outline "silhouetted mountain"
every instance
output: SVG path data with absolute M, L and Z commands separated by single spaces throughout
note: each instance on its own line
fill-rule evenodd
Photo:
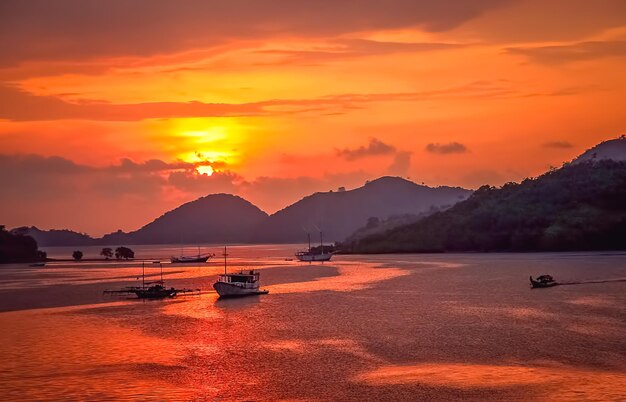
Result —
M 572 163 L 580 163 L 590 161 L 599 161 L 608 159 L 618 161 L 626 161 L 626 136 L 622 135 L 621 137 L 614 139 L 605 141 L 586 151 L 582 154 L 572 161 Z
M 571 163 L 558 170 L 553 170 L 535 179 L 526 179 L 521 184 L 510 183 L 498 188 L 483 186 L 468 199 L 445 211 L 436 213 L 413 224 L 399 227 L 381 234 L 376 234 L 341 246 L 344 251 L 361 253 L 456 251 L 541 251 L 574 250 L 626 250 L 626 161 L 597 160 Z
M 252 230 L 267 218 L 267 214 L 249 202 L 240 197 L 227 194 L 214 194 L 186 203 L 175 209 L 166 213 L 138 230 L 129 233 L 117 232 L 106 235 L 101 239 L 100 244 L 136 244 L 219 243 L 250 242 Z
M 435 212 L 439 211 L 439 208 L 433 207 L 428 212 L 418 215 L 412 214 L 394 215 L 384 219 L 380 219 L 375 217 L 369 218 L 365 226 L 358 229 L 342 242 L 349 243 L 355 242 L 361 239 L 375 234 L 382 233 L 397 227 L 411 224 Z
M 61 230 L 41 230 L 34 226 L 30 227 L 21 227 L 11 230 L 12 233 L 27 236 L 32 236 L 40 247 L 59 246 L 87 246 L 97 244 L 97 240 L 86 234 L 80 233 L 65 229 Z
M 15 263 L 41 261 L 45 260 L 46 254 L 38 250 L 37 242 L 30 236 L 10 232 L 6 230 L 4 225 L 0 225 L 0 263 Z
M 471 191 L 460 188 L 443 187 L 433 188 L 416 184 L 398 177 L 382 177 L 354 190 L 345 191 L 316 193 L 270 216 L 260 227 L 255 240 L 259 242 L 305 242 L 307 237 L 306 233 L 310 232 L 315 242 L 319 241 L 319 230 L 323 231 L 325 240 L 330 241 L 342 240 L 360 227 L 364 226 L 371 217 L 385 219 L 393 215 L 426 213 L 432 207 L 450 206 L 468 197 Z
M 101 238 L 92 238 L 85 234 L 64 230 L 43 231 L 35 227 L 25 227 L 14 229 L 15 233 L 33 236 L 41 246 L 66 246 L 197 243 L 252 242 L 298 242 L 306 240 L 306 231 L 311 232 L 317 243 L 319 229 L 323 229 L 326 241 L 342 239 L 367 223 L 369 218 L 387 219 L 391 216 L 424 214 L 453 204 L 467 197 L 472 192 L 459 188 L 444 187 L 434 188 L 422 186 L 397 177 L 383 177 L 354 190 L 314 194 L 270 216 L 241 197 L 225 194 L 210 195 L 188 203 L 166 213 L 138 230 L 128 233 L 120 231 L 105 235 Z

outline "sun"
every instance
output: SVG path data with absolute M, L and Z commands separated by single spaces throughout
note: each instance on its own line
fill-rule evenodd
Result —
M 243 137 L 243 130 L 237 121 L 219 119 L 195 118 L 191 119 L 182 119 L 172 123 L 170 130 L 172 134 L 172 144 L 175 144 L 177 159 L 195 165 L 199 174 L 210 175 L 215 172 L 215 167 L 209 166 L 213 162 L 221 164 L 216 169 L 221 170 L 220 166 L 224 165 L 232 166 L 238 163 L 238 154 L 237 149 Z
M 214 169 L 209 165 L 198 165 L 200 166 L 196 166 L 196 170 L 199 174 L 204 175 L 210 176 L 214 173 Z

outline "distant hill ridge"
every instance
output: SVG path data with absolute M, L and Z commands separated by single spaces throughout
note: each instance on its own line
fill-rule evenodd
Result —
M 472 192 L 463 188 L 443 187 L 433 188 L 417 184 L 401 178 L 387 176 L 368 182 L 364 186 L 348 191 L 315 193 L 271 215 L 261 226 L 256 238 L 265 242 L 282 242 L 305 241 L 307 231 L 316 235 L 322 230 L 326 240 L 333 241 L 342 240 L 364 225 L 372 216 L 383 219 L 395 215 L 424 213 L 433 207 L 450 206 L 468 197 Z
M 458 203 L 448 210 L 436 213 L 410 224 L 396 227 L 381 233 L 355 238 L 339 246 L 345 252 L 362 253 L 472 251 L 543 251 L 584 250 L 626 250 L 626 137 L 604 142 L 594 147 L 561 168 L 552 170 L 537 178 L 525 180 L 519 184 L 509 183 L 500 188 L 483 186 L 466 200 Z
M 206 196 L 179 206 L 139 229 L 128 233 L 119 231 L 94 239 L 87 235 L 66 230 L 42 231 L 35 227 L 15 229 L 35 237 L 40 246 L 66 246 L 140 244 L 217 243 L 304 242 L 309 231 L 316 240 L 321 229 L 327 241 L 341 240 L 366 224 L 370 217 L 385 219 L 394 215 L 427 213 L 431 208 L 450 206 L 468 197 L 471 191 L 462 188 L 444 187 L 433 188 L 416 184 L 398 177 L 381 177 L 351 191 L 320 192 L 310 195 L 270 216 L 243 198 L 228 194 L 215 194 Z
M 177 243 L 217 243 L 250 242 L 254 230 L 268 215 L 248 201 L 238 196 L 227 194 L 213 194 L 184 204 L 164 214 L 150 223 L 135 231 L 128 233 L 119 232 L 106 235 L 100 240 L 104 244 L 154 244 Z
M 87 246 L 97 244 L 97 240 L 84 233 L 80 233 L 66 229 L 56 230 L 41 230 L 38 228 L 33 226 L 31 227 L 19 227 L 10 231 L 14 234 L 33 237 L 39 246 Z
M 590 161 L 612 160 L 617 161 L 626 161 L 626 135 L 623 135 L 618 138 L 604 141 L 589 149 L 573 160 L 572 163 L 580 163 Z

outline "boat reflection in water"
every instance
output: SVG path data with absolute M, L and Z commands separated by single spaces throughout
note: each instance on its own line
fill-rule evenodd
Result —
M 220 298 L 237 297 L 266 294 L 270 291 L 260 289 L 260 272 L 253 270 L 242 270 L 237 273 L 227 273 L 227 250 L 224 246 L 224 274 L 219 275 L 218 279 L 213 285 Z

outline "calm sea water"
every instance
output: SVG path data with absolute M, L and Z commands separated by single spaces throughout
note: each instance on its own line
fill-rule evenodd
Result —
M 626 282 L 616 281 L 626 278 L 626 254 L 501 254 L 336 256 L 331 263 L 309 265 L 287 260 L 298 246 L 275 246 L 243 246 L 230 248 L 230 270 L 252 267 L 262 269 L 261 278 L 270 295 L 218 302 L 215 292 L 155 302 L 104 296 L 101 291 L 136 284 L 141 271 L 141 262 L 101 263 L 52 263 L 42 269 L 16 265 L 0 266 L 0 400 L 407 400 L 626 400 Z M 224 270 L 221 260 L 191 266 L 163 264 L 167 286 L 210 289 L 218 273 Z M 528 276 L 549 273 L 562 281 L 606 281 L 535 290 L 528 289 Z M 180 247 L 134 247 L 138 258 L 161 258 L 180 253 Z M 51 257 L 69 257 L 71 249 L 47 249 Z M 159 264 L 147 264 L 146 275 L 159 275 Z M 95 257 L 100 249 L 82 248 L 86 258 Z M 217 247 L 205 250 L 221 253 Z

